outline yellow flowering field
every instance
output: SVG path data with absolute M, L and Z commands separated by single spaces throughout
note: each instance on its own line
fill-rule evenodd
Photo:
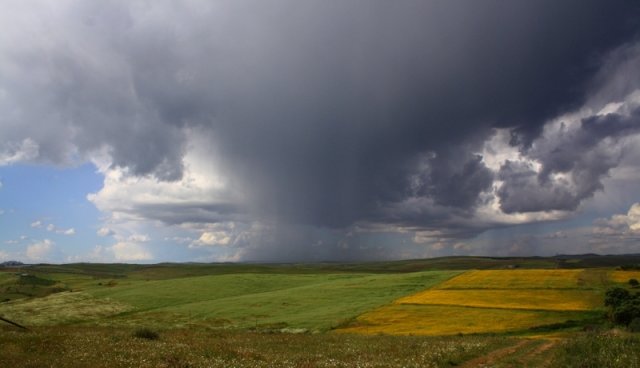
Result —
M 610 280 L 615 282 L 622 283 L 628 283 L 629 278 L 630 279 L 635 279 L 640 281 L 640 271 L 636 270 L 632 271 L 612 271 L 609 276 Z
M 552 269 L 518 270 L 476 270 L 463 273 L 433 287 L 395 300 L 391 305 L 384 306 L 359 316 L 354 323 L 339 331 L 368 334 L 421 335 L 444 335 L 462 333 L 495 333 L 527 330 L 533 327 L 559 323 L 584 318 L 602 307 L 603 286 L 607 283 L 608 271 L 595 269 L 559 270 Z
M 528 329 L 532 327 L 564 322 L 572 317 L 566 313 L 557 312 L 479 308 L 472 308 L 449 306 L 404 305 L 396 304 L 379 308 L 358 317 L 354 324 L 335 331 L 341 333 L 408 335 L 444 335 L 478 333 L 495 333 Z
M 398 304 L 447 305 L 489 308 L 512 309 L 553 310 L 564 311 L 585 311 L 600 307 L 602 303 L 601 295 L 590 290 L 556 290 L 552 289 L 546 290 L 528 290 L 524 289 L 506 290 L 502 289 L 492 290 L 482 289 L 460 290 L 447 290 L 435 289 L 421 292 L 398 299 L 393 303 Z
M 573 270 L 563 269 L 538 269 L 516 270 L 507 269 L 503 270 L 482 270 L 468 271 L 445 282 L 435 287 L 438 289 L 541 289 L 576 288 L 580 286 L 581 277 L 585 270 L 577 269 Z

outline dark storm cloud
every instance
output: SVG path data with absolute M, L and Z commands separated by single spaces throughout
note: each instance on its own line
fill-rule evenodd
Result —
M 229 175 L 242 186 L 249 210 L 254 216 L 316 226 L 345 227 L 361 220 L 429 227 L 468 217 L 491 186 L 493 174 L 476 154 L 494 127 L 514 127 L 514 143 L 526 146 L 535 139 L 546 119 L 581 105 L 586 97 L 585 90 L 606 52 L 635 37 L 639 16 L 637 2 L 571 1 L 503 1 L 463 2 L 409 1 L 327 1 L 129 2 L 54 2 L 28 13 L 13 2 L 3 19 L 0 64 L 0 148 L 31 138 L 40 146 L 37 160 L 64 164 L 89 157 L 97 151 L 106 149 L 115 164 L 135 175 L 152 175 L 164 181 L 182 177 L 188 127 L 208 130 Z M 501 195 L 505 212 L 532 211 L 531 205 L 512 202 L 516 176 L 525 186 L 533 182 L 525 168 L 506 165 L 500 174 L 507 183 Z M 586 194 L 563 193 L 551 188 L 539 192 L 540 210 L 553 209 L 557 200 L 572 209 Z M 583 173 L 593 186 L 608 169 L 577 168 L 602 163 L 595 161 L 567 162 L 572 173 Z M 551 172 L 562 172 L 562 159 L 576 160 L 561 154 L 539 154 Z M 190 220 L 211 221 L 218 212 L 194 208 L 186 215 Z M 181 222 L 162 210 L 163 222 Z
M 617 114 L 608 114 L 589 117 L 582 120 L 579 128 L 574 131 L 563 129 L 538 147 L 534 146 L 528 153 L 530 158 L 535 159 L 543 165 L 539 173 L 528 163 L 507 161 L 500 170 L 499 177 L 504 183 L 498 192 L 502 210 L 507 213 L 558 210 L 573 211 L 586 198 L 592 197 L 596 191 L 603 188 L 602 179 L 618 164 L 622 154 L 619 142 L 621 138 L 638 133 L 640 129 L 640 109 L 635 109 L 628 117 Z M 552 178 L 557 174 L 563 174 L 558 178 Z

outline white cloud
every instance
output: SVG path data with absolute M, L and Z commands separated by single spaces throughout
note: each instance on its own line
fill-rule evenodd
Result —
M 593 231 L 595 235 L 616 236 L 640 236 L 640 203 L 634 203 L 628 210 L 627 214 L 616 214 L 607 219 L 599 219 L 595 221 Z
M 192 246 L 224 246 L 228 245 L 231 241 L 230 236 L 226 232 L 222 231 L 215 232 L 203 232 L 199 239 L 192 243 Z
M 57 233 L 55 234 L 60 234 L 69 236 L 77 234 L 76 233 L 75 228 L 73 228 L 65 229 L 56 227 L 54 224 L 49 224 L 45 227 L 47 231 Z M 42 227 L 42 224 L 39 224 L 39 226 L 33 226 L 35 223 L 31 226 L 34 227 Z M 37 221 L 38 223 L 41 221 Z
M 640 249 L 640 203 L 634 203 L 629 209 L 626 214 L 616 214 L 608 218 L 602 218 L 595 221 L 590 233 L 589 243 L 592 247 L 602 253 L 638 253 Z
M 210 146 L 206 132 L 188 132 L 189 144 L 184 160 L 184 175 L 179 181 L 161 181 L 151 176 L 138 177 L 125 170 L 114 165 L 108 155 L 102 155 L 93 159 L 100 173 L 104 175 L 104 185 L 100 191 L 87 195 L 88 200 L 95 204 L 98 209 L 111 215 L 110 221 L 115 222 L 134 220 L 160 221 L 166 224 L 180 224 L 189 222 L 213 223 L 239 217 L 237 210 L 241 197 L 230 185 L 215 157 L 215 153 Z
M 109 227 L 101 227 L 96 234 L 103 237 L 112 236 L 116 239 L 116 243 L 110 246 L 100 245 L 96 245 L 92 251 L 88 254 L 72 257 L 71 261 L 111 262 L 149 261 L 154 258 L 153 254 L 145 244 L 151 241 L 150 235 L 136 232 L 137 223 L 125 222 L 121 224 L 110 223 Z
M 97 235 L 103 237 L 115 235 L 115 231 L 114 230 L 107 227 L 102 227 L 97 231 Z
M 166 237 L 165 236 L 164 241 L 169 241 L 181 244 L 189 243 L 194 241 L 194 239 L 190 237 L 180 237 L 176 236 L 174 237 Z
M 129 242 L 140 243 L 148 242 L 151 240 L 149 236 L 145 234 L 134 234 L 130 236 L 129 235 L 128 240 Z
M 150 251 L 143 246 L 137 243 L 123 242 L 119 242 L 108 248 L 113 254 L 115 260 L 120 261 L 135 261 L 150 260 L 154 258 Z
M 222 223 L 208 224 L 204 226 L 200 226 L 197 230 L 201 231 L 200 237 L 189 244 L 190 248 L 214 246 L 222 246 L 237 245 L 238 242 L 242 242 L 242 239 L 247 236 L 247 232 L 253 231 L 245 225 L 238 226 L 233 222 L 224 222 Z
M 442 237 L 443 236 L 442 232 L 434 230 L 430 231 L 416 231 L 412 240 L 413 242 L 417 244 L 421 244 L 432 243 L 437 242 L 438 238 Z
M 30 225 L 31 228 L 42 228 L 43 226 L 42 222 L 38 220 L 39 221 L 32 222 Z
M 48 239 L 44 239 L 43 241 L 37 242 L 32 244 L 27 247 L 26 254 L 27 258 L 32 261 L 44 261 L 46 257 L 51 251 L 55 243 Z
M 75 262 L 92 262 L 107 263 L 115 261 L 111 252 L 110 253 L 108 248 L 100 245 L 96 245 L 89 254 L 68 256 L 65 261 L 70 263 Z
M 123 242 L 119 242 L 111 246 L 97 245 L 87 254 L 70 256 L 65 260 L 68 262 L 99 262 L 104 263 L 117 262 L 146 261 L 154 259 L 152 253 L 142 245 L 134 243 Z
M 20 142 L 11 142 L 6 145 L 3 151 L 0 152 L 0 166 L 9 165 L 18 162 L 28 162 L 38 157 L 39 153 L 39 145 L 35 141 L 30 138 L 26 138 Z
M 75 235 L 75 233 L 76 233 L 74 228 L 69 228 L 71 229 L 64 230 L 63 233 L 65 235 Z

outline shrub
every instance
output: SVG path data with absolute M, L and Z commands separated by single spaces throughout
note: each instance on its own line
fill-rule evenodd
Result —
M 631 322 L 628 327 L 631 332 L 640 332 L 640 317 L 635 317 Z
M 612 313 L 613 321 L 618 324 L 629 325 L 634 318 L 640 318 L 640 304 L 635 301 L 627 301 L 617 308 L 613 309 Z
M 640 285 L 640 284 L 637 279 L 629 279 L 629 281 L 628 282 L 630 286 L 634 288 L 639 286 L 637 285 Z
M 159 334 L 156 332 L 148 328 L 140 328 L 136 330 L 135 330 L 133 334 L 134 337 L 147 339 L 150 340 L 156 340 L 159 338 Z
M 615 287 L 610 289 L 606 291 L 605 296 L 604 304 L 615 309 L 621 305 L 621 304 L 630 299 L 631 295 L 628 290 L 619 287 Z
M 631 294 L 628 290 L 617 287 L 606 291 L 604 304 L 610 308 L 609 316 L 613 322 L 617 324 L 628 325 L 636 318 L 640 318 L 640 293 Z

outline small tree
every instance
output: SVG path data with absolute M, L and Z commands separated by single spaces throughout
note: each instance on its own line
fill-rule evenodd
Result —
M 638 287 L 639 283 L 640 284 L 637 279 L 629 279 L 629 281 L 628 282 L 630 286 L 634 288 Z

